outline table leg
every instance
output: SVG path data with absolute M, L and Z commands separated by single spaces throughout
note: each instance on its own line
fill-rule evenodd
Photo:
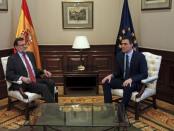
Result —
M 43 131 L 47 131 L 47 126 L 43 126 Z

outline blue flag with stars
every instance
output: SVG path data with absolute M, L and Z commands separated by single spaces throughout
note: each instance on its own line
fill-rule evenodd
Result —
M 116 41 L 116 45 L 115 49 L 116 53 L 120 51 L 121 50 L 120 48 L 120 44 L 123 36 L 129 37 L 133 42 L 134 46 L 134 48 L 136 51 L 138 47 L 138 43 L 137 43 L 134 31 L 132 20 L 131 15 L 129 9 L 128 0 L 124 0 L 124 2 L 122 12 L 121 20 L 119 30 Z

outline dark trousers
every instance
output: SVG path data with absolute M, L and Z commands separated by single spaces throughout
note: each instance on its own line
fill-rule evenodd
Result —
M 123 79 L 116 78 L 112 78 L 110 82 L 110 83 L 107 81 L 105 82 L 103 86 L 104 98 L 104 102 L 107 103 L 112 103 L 112 98 L 111 89 L 123 89 L 123 97 L 122 102 L 125 106 L 126 107 L 127 107 L 129 102 L 132 95 L 132 92 L 140 89 L 137 88 L 139 87 L 138 84 L 134 83 L 132 83 L 132 85 L 127 87 L 123 87 L 122 85 L 124 81 Z
M 46 102 L 50 103 L 55 102 L 54 96 L 55 94 L 54 90 L 55 86 L 55 82 L 51 79 L 37 79 L 36 83 L 28 84 L 24 84 L 23 86 L 24 90 L 32 93 L 36 93 L 41 95 L 44 99 Z

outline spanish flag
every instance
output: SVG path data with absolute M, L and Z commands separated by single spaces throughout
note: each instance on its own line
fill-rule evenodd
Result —
M 36 60 L 37 67 L 40 69 L 41 69 L 41 64 L 39 50 L 37 41 L 34 29 L 29 11 L 26 0 L 22 0 L 21 12 L 20 14 L 18 26 L 17 28 L 16 37 L 22 37 L 24 38 L 27 45 L 27 51 L 29 51 L 33 52 Z

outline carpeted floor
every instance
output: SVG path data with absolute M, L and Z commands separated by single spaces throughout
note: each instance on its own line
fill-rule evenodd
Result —
M 143 113 L 139 120 L 140 121 L 135 121 L 134 118 L 134 114 L 130 111 L 128 111 L 128 115 L 131 125 L 131 127 L 127 130 L 135 131 L 133 130 L 141 131 L 139 130 L 146 131 L 163 131 L 174 130 L 174 105 L 169 104 L 159 101 L 158 102 L 159 108 L 156 110 L 152 108 L 151 108 L 147 111 Z M 5 107 L 6 107 L 7 103 L 7 99 L 3 99 L 5 100 L 0 100 L 1 109 L 0 110 L 0 127 L 2 127 L 8 129 L 17 129 L 17 130 L 21 129 L 26 121 L 25 122 L 24 116 L 21 111 L 20 111 L 16 109 L 15 108 L 9 111 L 7 111 Z M 59 97 L 59 103 L 103 103 L 103 96 L 86 96 L 84 97 Z M 37 108 L 32 111 L 30 119 L 31 122 L 35 122 L 36 120 L 35 115 L 36 117 Z M 37 101 L 38 104 L 40 104 L 43 102 L 41 101 Z M 76 130 L 75 128 L 74 131 Z

